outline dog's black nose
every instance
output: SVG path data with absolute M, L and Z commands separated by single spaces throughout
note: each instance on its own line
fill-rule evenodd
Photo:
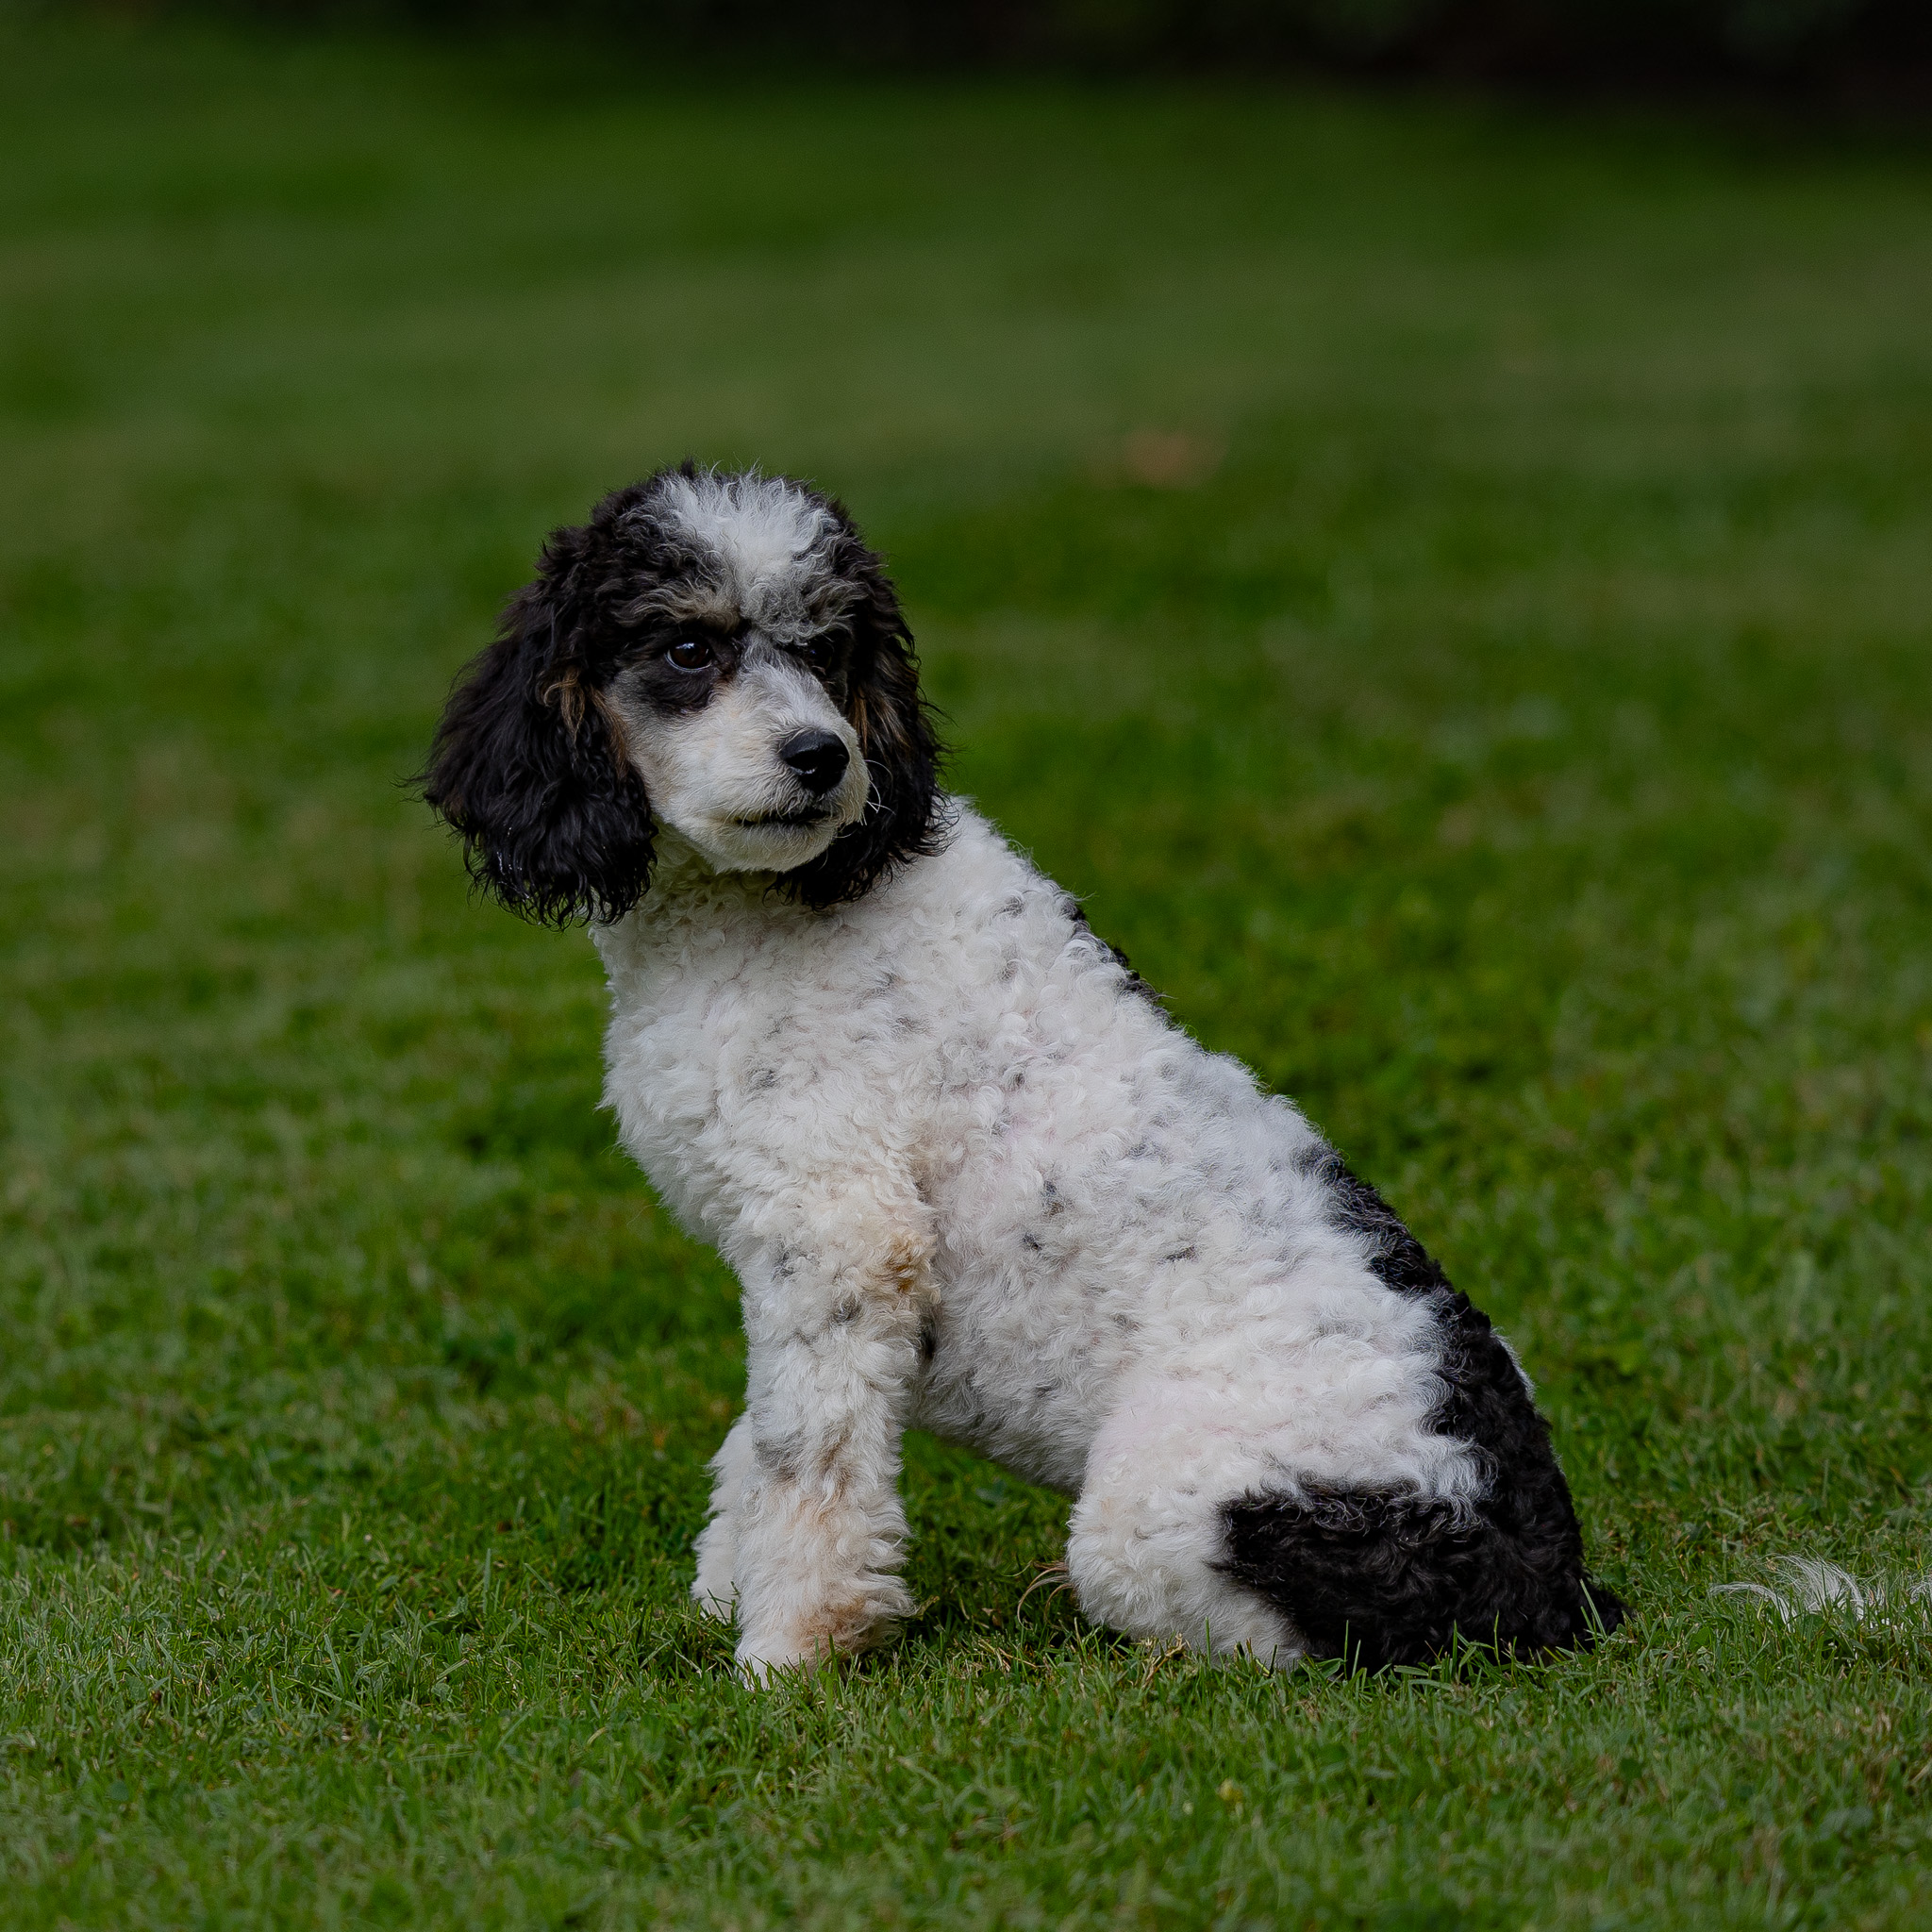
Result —
M 845 774 L 851 758 L 844 741 L 832 731 L 808 728 L 793 735 L 779 747 L 779 757 L 813 796 L 823 796 L 837 786 Z

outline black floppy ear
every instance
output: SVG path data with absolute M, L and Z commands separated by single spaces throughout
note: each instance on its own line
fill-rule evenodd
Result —
M 655 825 L 641 782 L 622 751 L 615 725 L 603 702 L 594 644 L 575 587 L 587 541 L 584 530 L 555 532 L 543 550 L 538 577 L 507 606 L 496 641 L 475 659 L 455 687 L 437 730 L 422 786 L 423 796 L 461 837 L 472 878 L 515 912 L 560 926 L 584 918 L 614 919 L 632 909 L 648 887 Z
M 900 860 L 935 852 L 942 843 L 947 824 L 938 780 L 944 753 L 933 726 L 931 709 L 920 691 L 912 637 L 880 558 L 863 545 L 841 504 L 829 504 L 844 529 L 834 566 L 862 586 L 859 600 L 848 614 L 853 632 L 844 709 L 858 735 L 872 784 L 864 819 L 841 833 L 823 856 L 785 877 L 786 886 L 806 904 L 821 907 L 858 898 Z

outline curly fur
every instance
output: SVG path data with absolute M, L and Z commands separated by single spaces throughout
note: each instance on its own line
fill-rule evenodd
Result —
M 757 623 L 774 641 L 834 633 L 847 648 L 845 707 L 872 782 L 864 817 L 777 881 L 786 895 L 820 908 L 864 892 L 894 860 L 932 851 L 936 836 L 938 742 L 918 687 L 911 636 L 879 559 L 863 544 L 843 505 L 786 480 L 712 473 L 689 462 L 607 495 L 585 525 L 553 531 L 540 554 L 537 577 L 507 605 L 496 641 L 462 675 L 442 716 L 422 782 L 423 795 L 462 838 L 472 878 L 511 908 L 546 924 L 623 918 L 647 891 L 655 854 L 655 816 L 606 692 L 625 661 L 701 618 Z M 747 541 L 719 542 L 721 529 Z
M 897 597 L 840 506 L 795 482 L 685 467 L 608 497 L 583 529 L 560 531 L 442 721 L 425 791 L 463 838 L 475 876 L 509 905 L 539 919 L 589 918 L 611 987 L 606 1094 L 625 1142 L 686 1228 L 717 1245 L 740 1277 L 749 1349 L 748 1405 L 721 1448 L 693 1593 L 738 1624 L 740 1663 L 752 1674 L 875 1644 L 908 1613 L 897 1476 L 902 1432 L 918 1424 L 1074 1496 L 1067 1571 L 1087 1614 L 1134 1635 L 1274 1660 L 1348 1653 L 1369 1666 L 1428 1657 L 1458 1633 L 1524 1656 L 1587 1641 L 1622 1614 L 1610 1593 L 1587 1587 L 1575 1514 L 1528 1385 L 1506 1343 L 1292 1106 L 1187 1037 L 1069 898 L 936 782 L 938 754 Z

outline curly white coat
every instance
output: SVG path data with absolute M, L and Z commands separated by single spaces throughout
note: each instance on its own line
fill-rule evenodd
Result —
M 1624 1614 L 1613 1593 L 1589 1586 L 1572 1499 L 1514 1357 L 1373 1190 L 1355 1178 L 1293 1108 L 1182 1034 L 1058 890 L 963 804 L 940 798 L 907 626 L 885 572 L 839 505 L 792 480 L 682 466 L 609 493 L 583 527 L 557 531 L 440 724 L 425 793 L 461 834 L 474 876 L 510 906 L 542 919 L 593 915 L 613 997 L 607 1091 L 626 1142 L 691 1232 L 714 1241 L 740 1274 L 750 1350 L 748 1407 L 721 1450 L 694 1590 L 708 1609 L 736 1617 L 748 1673 L 867 1647 L 909 1608 L 897 1570 L 907 1527 L 896 1491 L 903 1429 L 919 1424 L 1075 1496 L 1067 1568 L 1086 1612 L 1132 1634 L 1290 1662 L 1312 1649 L 1378 1664 L 1436 1656 L 1458 1629 L 1524 1656 L 1591 1641 Z
M 897 1489 L 902 1430 L 916 1425 L 985 1453 L 1024 1477 L 1075 1495 L 1067 1567 L 1084 1611 L 1128 1633 L 1291 1663 L 1307 1647 L 1281 1611 L 1226 1574 L 1225 1507 L 1243 1495 L 1369 1484 L 1465 1506 L 1483 1483 L 1472 1445 L 1430 1426 L 1443 1398 L 1437 1318 L 1425 1301 L 1383 1285 L 1362 1236 L 1337 1223 L 1318 1166 L 1324 1145 L 1296 1108 L 1182 1033 L 1080 918 L 1076 905 L 967 807 L 957 804 L 949 841 L 846 906 L 812 912 L 769 891 L 766 878 L 717 870 L 672 833 L 644 903 L 595 933 L 611 988 L 607 1092 L 628 1147 L 685 1227 L 718 1246 L 741 1278 L 749 1347 L 749 1404 L 716 1458 L 713 1517 L 700 1542 L 696 1596 L 740 1624 L 740 1660 L 751 1673 L 874 1642 L 910 1609 L 897 1569 L 907 1530 Z

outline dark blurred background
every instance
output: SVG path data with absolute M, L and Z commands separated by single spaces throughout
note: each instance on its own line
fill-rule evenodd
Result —
M 1919 0 L 218 0 L 194 8 L 162 3 L 125 10 L 195 11 L 294 24 L 395 25 L 443 31 L 559 29 L 625 37 L 667 51 L 800 54 L 874 66 L 1037 66 L 1102 72 L 1265 66 L 1619 90 L 1767 89 L 1839 97 L 1924 101 L 1932 78 L 1932 9 Z

